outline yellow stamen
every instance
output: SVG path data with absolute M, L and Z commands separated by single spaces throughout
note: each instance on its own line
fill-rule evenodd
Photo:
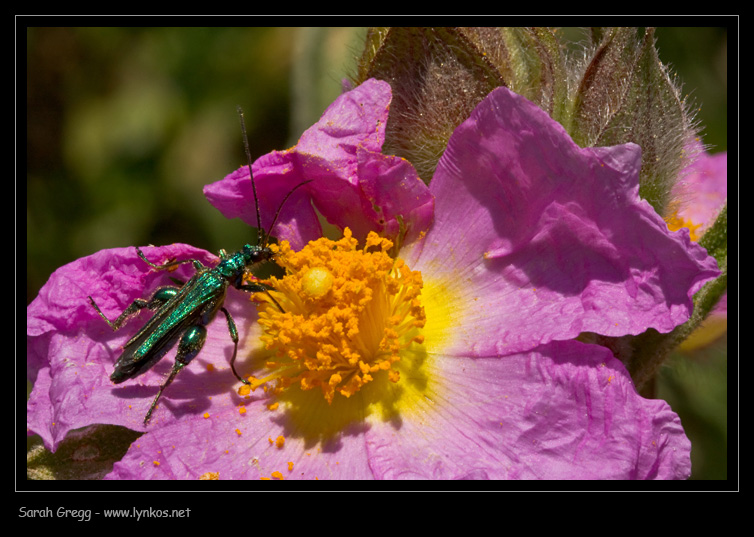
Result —
M 274 380 L 277 393 L 296 383 L 303 390 L 320 389 L 326 401 L 330 404 L 337 393 L 349 398 L 366 384 L 380 377 L 397 383 L 401 376 L 392 366 L 401 359 L 401 353 L 411 345 L 423 343 L 422 329 L 427 319 L 419 298 L 423 283 L 420 273 L 409 269 L 401 259 L 393 259 L 387 254 L 394 244 L 372 232 L 361 250 L 347 228 L 342 239 L 335 241 L 324 238 L 311 242 L 299 252 L 293 252 L 286 241 L 270 247 L 276 252 L 276 262 L 286 270 L 286 277 L 264 280 L 275 289 L 273 293 L 285 314 L 263 292 L 254 296 L 260 304 L 259 322 L 263 329 L 262 341 L 270 356 L 265 365 L 269 371 L 267 375 L 252 380 L 252 389 Z
M 679 216 L 677 209 L 671 215 L 665 218 L 669 231 L 676 231 L 679 229 L 684 227 L 689 229 L 690 233 L 690 237 L 692 241 L 699 241 L 700 235 L 695 231 L 702 226 L 699 224 L 695 224 L 690 220 Z

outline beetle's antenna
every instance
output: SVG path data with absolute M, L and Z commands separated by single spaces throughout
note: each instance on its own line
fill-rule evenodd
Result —
M 258 245 L 266 246 L 269 235 L 263 230 L 261 222 L 261 217 L 258 197 L 252 170 L 252 162 L 247 134 L 245 126 L 243 111 L 240 106 L 237 106 L 237 110 L 240 118 L 244 146 L 248 164 L 249 171 L 255 203 L 256 213 L 258 228 Z
M 300 187 L 306 184 L 313 182 L 313 180 L 308 180 L 298 184 L 289 191 L 283 199 L 277 210 L 270 227 L 269 233 L 267 233 L 268 238 L 269 237 L 281 211 L 285 203 L 290 196 Z

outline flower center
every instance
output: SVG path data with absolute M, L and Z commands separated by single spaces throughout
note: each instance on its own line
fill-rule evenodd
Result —
M 282 280 L 274 277 L 264 281 L 276 289 L 273 293 L 284 313 L 263 293 L 256 294 L 254 299 L 260 301 L 259 324 L 263 327 L 262 343 L 273 356 L 264 364 L 270 373 L 261 379 L 251 378 L 252 389 L 268 382 L 276 381 L 276 389 L 282 390 L 296 383 L 304 390 L 319 388 L 327 402 L 331 403 L 336 393 L 349 397 L 384 372 L 383 378 L 398 382 L 401 375 L 392 365 L 401 359 L 401 353 L 415 343 L 423 343 L 422 329 L 426 323 L 425 313 L 419 299 L 423 283 L 420 272 L 410 270 L 401 259 L 393 259 L 387 254 L 393 243 L 370 232 L 363 249 L 357 249 L 357 242 L 347 227 L 343 238 L 337 241 L 322 238 L 310 243 L 299 252 L 293 252 L 286 241 L 270 247 L 275 250 L 277 263 L 287 271 Z

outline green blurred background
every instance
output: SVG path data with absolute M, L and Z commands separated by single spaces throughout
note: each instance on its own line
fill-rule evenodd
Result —
M 201 187 L 222 178 L 245 162 L 236 105 L 244 109 L 253 158 L 292 145 L 341 91 L 341 80 L 354 71 L 365 28 L 59 28 L 27 28 L 27 305 L 55 269 L 73 260 L 105 248 L 186 242 L 216 253 L 221 247 L 233 251 L 256 236 L 239 221 L 228 221 L 205 200 Z M 656 392 L 678 412 L 692 441 L 693 478 L 724 479 L 727 475 L 727 344 L 727 339 L 692 356 L 676 356 L 662 373 Z M 701 107 L 698 116 L 705 128 L 704 139 L 714 152 L 727 150 L 727 29 L 717 28 L 659 28 L 656 33 L 660 57 L 684 80 L 684 91 Z M 567 28 L 563 34 L 576 40 L 582 34 Z

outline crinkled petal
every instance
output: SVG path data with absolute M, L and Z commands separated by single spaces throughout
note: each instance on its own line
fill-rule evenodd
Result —
M 348 225 L 358 239 L 363 240 L 371 230 L 394 239 L 400 229 L 399 219 L 406 225 L 410 240 L 428 228 L 432 213 L 432 196 L 411 165 L 406 160 L 381 154 L 391 94 L 390 85 L 371 78 L 353 90 L 342 95 L 327 109 L 320 120 L 303 134 L 296 146 L 286 151 L 271 153 L 258 159 L 252 166 L 259 197 L 263 228 L 282 240 L 288 240 L 296 251 L 322 234 L 312 203 L 331 224 L 343 229 Z M 247 167 L 243 167 L 224 179 L 205 187 L 204 191 L 209 201 L 228 218 L 239 217 L 249 225 L 257 226 L 256 209 Z M 406 189 L 404 195 L 390 197 L 388 204 L 383 194 L 389 189 L 394 189 L 399 185 Z M 281 201 L 295 186 L 306 181 L 313 181 L 299 190 L 281 207 Z M 275 230 L 268 229 L 278 208 L 280 212 Z
M 274 151 L 259 158 L 253 165 L 256 189 L 260 200 L 259 209 L 263 229 L 282 240 L 288 240 L 294 248 L 299 248 L 308 242 L 322 236 L 322 231 L 317 215 L 311 204 L 311 185 L 307 184 L 299 188 L 282 204 L 287 194 L 300 184 L 310 179 L 300 164 L 295 154 L 290 151 L 282 152 Z M 258 227 L 255 200 L 247 166 L 243 166 L 221 180 L 204 187 L 204 193 L 210 203 L 228 218 L 239 218 L 252 227 Z M 280 211 L 274 231 L 269 229 L 278 210 Z
M 149 431 L 133 444 L 122 460 L 116 464 L 106 479 L 197 479 L 204 474 L 216 472 L 218 479 L 258 479 L 269 478 L 298 479 L 372 479 L 365 448 L 363 428 L 359 424 L 345 428 L 326 441 L 317 442 L 300 434 L 283 409 L 269 409 L 270 400 L 260 390 L 245 397 L 236 397 L 236 407 L 225 407 L 206 416 L 189 416 L 177 423 Z
M 400 254 L 407 262 L 460 300 L 451 354 L 497 355 L 526 350 L 548 341 L 570 339 L 586 331 L 612 336 L 640 333 L 651 327 L 665 333 L 689 318 L 693 293 L 718 274 L 715 261 L 700 246 L 690 241 L 688 231 L 669 232 L 664 221 L 638 195 L 639 147 L 633 144 L 599 148 L 579 148 L 560 125 L 532 103 L 504 88 L 495 89 L 453 133 L 430 186 L 435 198 L 435 223 L 424 239 Z
M 322 416 L 322 410 L 332 408 L 317 398 L 308 398 L 309 406 L 268 408 L 270 398 L 259 392 L 237 400 L 237 408 L 221 408 L 206 417 L 186 416 L 182 421 L 149 431 L 136 442 L 107 478 L 134 479 L 196 479 L 208 472 L 217 473 L 220 479 L 250 479 L 282 477 L 288 479 L 673 479 L 687 478 L 690 471 L 690 446 L 677 417 L 663 401 L 645 400 L 637 394 L 624 367 L 604 348 L 575 342 L 555 342 L 528 353 L 509 356 L 504 359 L 428 357 L 426 382 L 406 382 L 400 386 L 398 399 L 378 413 L 365 409 L 367 421 L 356 420 L 327 431 L 332 415 Z M 349 401 L 336 399 L 333 405 L 349 405 Z
M 359 146 L 371 152 L 380 152 L 384 142 L 386 125 L 388 117 L 389 105 L 392 99 L 392 92 L 389 83 L 374 79 L 368 79 L 360 85 L 338 97 L 326 110 L 318 122 L 303 133 L 296 147 L 298 151 L 312 155 L 317 155 L 329 162 L 339 170 L 343 177 L 353 177 L 356 163 L 354 157 Z
M 367 231 L 376 231 L 382 236 L 393 239 L 400 236 L 402 244 L 411 243 L 418 239 L 421 233 L 429 229 L 434 214 L 434 200 L 428 188 L 418 176 L 413 166 L 405 159 L 395 156 L 389 156 L 360 149 L 358 153 L 359 167 L 359 178 L 362 195 L 370 204 L 370 212 L 374 212 L 376 217 Z
M 370 463 L 377 478 L 436 479 L 686 479 L 690 473 L 690 445 L 678 417 L 664 401 L 644 399 L 638 395 L 624 366 L 605 348 L 570 341 L 554 342 L 527 353 L 507 356 L 501 359 L 440 356 L 428 356 L 426 384 L 406 382 L 404 398 L 411 400 L 410 410 L 393 419 L 372 419 L 366 437 Z
M 60 268 L 53 274 L 27 310 L 27 351 L 28 377 L 35 384 L 27 404 L 27 429 L 40 435 L 49 449 L 54 450 L 68 431 L 96 423 L 122 425 L 135 430 L 144 430 L 143 419 L 152 401 L 174 362 L 175 348 L 150 370 L 135 378 L 116 385 L 108 379 L 124 345 L 144 324 L 152 312 L 141 312 L 116 332 L 112 331 L 91 306 L 87 297 L 91 295 L 107 317 L 113 320 L 137 298 L 148 298 L 158 286 L 173 285 L 168 275 L 187 281 L 194 272 L 190 263 L 169 273 L 152 269 L 138 257 L 134 248 L 120 248 L 101 251 Z M 220 407 L 233 405 L 234 389 L 239 383 L 231 374 L 229 362 L 233 346 L 225 319 L 221 318 L 209 324 L 207 340 L 198 357 L 178 375 L 173 383 L 164 393 L 147 429 L 157 428 L 187 415 L 198 414 Z M 229 289 L 224 305 L 234 317 L 240 335 L 239 364 L 243 364 L 244 348 L 258 339 L 255 308 L 248 302 L 248 294 Z M 141 249 L 149 260 L 161 263 L 171 259 L 197 259 L 206 265 L 214 265 L 218 259 L 207 252 L 181 243 L 165 247 Z

